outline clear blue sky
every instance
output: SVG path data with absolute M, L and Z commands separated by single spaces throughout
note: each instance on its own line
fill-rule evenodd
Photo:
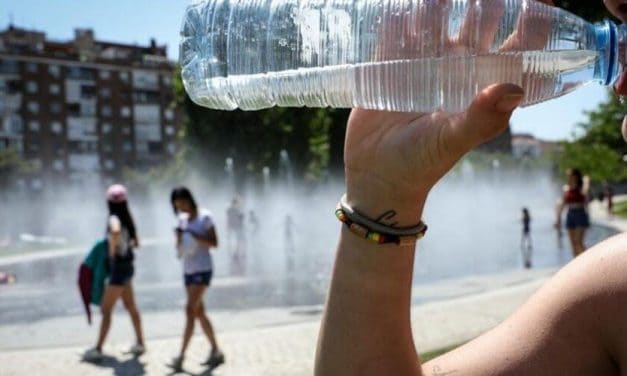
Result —
M 49 38 L 63 40 L 72 38 L 74 27 L 88 27 L 94 29 L 97 38 L 102 40 L 131 43 L 148 44 L 150 39 L 154 37 L 159 44 L 167 44 L 169 58 L 177 59 L 179 29 L 184 9 L 191 0 L 9 0 L 0 0 L 0 27 L 5 28 L 11 15 L 16 26 L 38 29 L 46 32 Z M 584 120 L 583 111 L 594 109 L 599 102 L 605 99 L 607 91 L 601 86 L 593 84 L 561 98 L 517 111 L 512 120 L 513 131 L 517 133 L 531 133 L 540 138 L 551 140 L 570 138 L 576 128 L 576 124 Z

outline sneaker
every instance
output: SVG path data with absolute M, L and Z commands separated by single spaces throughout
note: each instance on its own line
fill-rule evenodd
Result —
M 184 358 L 182 356 L 178 356 L 174 358 L 173 358 L 171 362 L 167 365 L 175 371 L 179 372 L 183 370 L 182 366 Z
M 210 355 L 206 362 L 205 362 L 201 364 L 210 367 L 208 368 L 214 369 L 225 362 L 225 358 L 223 353 L 219 350 L 213 350 Z
M 88 350 L 83 354 L 83 360 L 89 362 L 99 362 L 103 360 L 104 356 L 102 352 L 96 348 L 92 348 Z
M 132 354 L 132 355 L 137 357 L 142 355 L 144 354 L 146 350 L 144 346 L 139 344 L 135 344 L 129 349 L 128 353 Z

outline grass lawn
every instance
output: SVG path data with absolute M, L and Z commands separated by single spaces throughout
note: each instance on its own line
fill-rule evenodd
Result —
M 424 363 L 439 356 L 452 350 L 462 345 L 460 344 L 456 345 L 455 345 L 441 349 L 430 352 L 424 353 L 420 355 L 420 359 L 422 363 Z
M 619 202 L 614 205 L 613 212 L 614 214 L 623 218 L 627 218 L 627 200 L 624 201 L 620 202 Z

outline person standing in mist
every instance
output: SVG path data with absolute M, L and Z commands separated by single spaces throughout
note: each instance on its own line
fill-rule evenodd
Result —
M 584 239 L 586 230 L 590 225 L 589 216 L 587 210 L 587 203 L 589 191 L 589 178 L 582 175 L 581 171 L 575 168 L 567 171 L 568 184 L 564 189 L 562 199 L 558 206 L 555 227 L 559 229 L 561 226 L 561 212 L 567 207 L 566 224 L 573 253 L 573 257 L 576 257 L 585 251 Z
M 296 263 L 296 249 L 294 241 L 293 233 L 294 223 L 292 216 L 288 214 L 285 218 L 284 227 L 284 239 L 285 245 L 286 265 L 286 269 L 288 273 L 292 273 L 295 271 Z
M 528 269 L 532 267 L 532 241 L 530 233 L 530 229 L 531 217 L 528 208 L 524 207 L 522 210 L 522 221 L 523 227 L 521 241 L 521 249 L 525 268 Z
M 245 273 L 246 261 L 246 245 L 245 222 L 245 216 L 239 196 L 235 196 L 227 210 L 227 220 L 228 244 L 230 260 L 230 268 L 231 274 L 238 275 L 242 275 Z
M 132 284 L 132 278 L 134 274 L 134 254 L 133 249 L 139 247 L 139 242 L 134 222 L 128 206 L 127 191 L 123 185 L 115 184 L 108 188 L 106 195 L 109 212 L 106 230 L 107 235 L 109 272 L 108 283 L 105 289 L 101 304 L 102 318 L 99 334 L 96 346 L 84 353 L 84 361 L 99 361 L 103 359 L 102 348 L 110 327 L 113 308 L 120 297 L 131 318 L 136 337 L 136 343 L 128 352 L 139 357 L 145 350 L 140 314 L 136 306 Z
M 186 314 L 186 322 L 180 352 L 178 356 L 174 358 L 170 366 L 177 371 L 181 371 L 185 354 L 194 329 L 195 320 L 198 320 L 211 346 L 211 350 L 207 361 L 203 364 L 212 369 L 224 363 L 224 356 L 218 345 L 212 324 L 205 312 L 202 298 L 211 281 L 213 273 L 213 262 L 210 251 L 211 248 L 217 248 L 218 242 L 215 226 L 211 213 L 207 210 L 198 207 L 192 194 L 187 187 L 177 187 L 171 193 L 171 202 L 174 212 L 177 216 L 178 222 L 175 232 L 176 247 L 179 257 L 183 258 L 184 280 L 187 295 Z

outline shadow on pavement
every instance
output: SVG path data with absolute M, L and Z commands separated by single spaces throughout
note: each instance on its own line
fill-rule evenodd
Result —
M 95 366 L 103 368 L 110 368 L 114 371 L 114 375 L 119 376 L 126 376 L 145 375 L 144 363 L 140 362 L 139 358 L 135 357 L 131 357 L 127 359 L 121 361 L 114 357 L 108 355 L 104 355 L 101 361 L 95 362 L 90 362 L 83 360 L 83 362 L 88 363 Z
M 196 376 L 212 376 L 213 374 L 213 368 L 210 367 L 200 373 L 194 373 L 184 370 L 185 369 L 179 370 L 174 369 L 169 365 L 167 366 L 172 369 L 171 370 L 170 372 L 165 375 L 168 376 L 183 375 Z

